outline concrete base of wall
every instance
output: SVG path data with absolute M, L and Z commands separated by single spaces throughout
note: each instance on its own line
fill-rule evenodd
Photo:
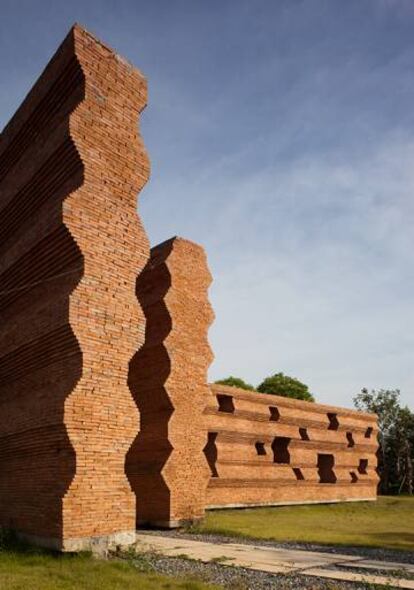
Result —
M 313 504 L 331 504 L 348 502 L 374 502 L 378 499 L 375 497 L 360 497 L 362 498 L 337 499 L 317 501 L 319 500 L 311 501 L 292 501 L 253 503 L 235 503 L 215 505 L 210 505 L 206 507 L 206 510 L 217 510 L 237 508 L 271 507 L 274 506 L 306 505 Z
M 43 548 L 63 552 L 70 552 L 91 551 L 95 554 L 104 554 L 110 549 L 119 546 L 128 546 L 133 545 L 136 541 L 136 530 L 132 531 L 125 531 L 113 533 L 109 535 L 91 537 L 71 538 L 63 540 L 58 538 L 51 538 L 38 536 L 15 531 L 18 539 Z
M 164 521 L 165 520 L 148 521 L 144 521 L 138 522 L 138 529 L 143 528 L 166 529 L 172 529 L 177 528 L 188 527 L 196 524 L 203 521 L 204 516 L 199 518 L 187 519 L 170 520 Z

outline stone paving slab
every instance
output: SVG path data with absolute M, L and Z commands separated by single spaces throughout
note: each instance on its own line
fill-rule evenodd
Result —
M 355 562 L 351 562 L 346 564 L 347 567 L 355 567 L 367 569 L 371 569 L 389 571 L 398 571 L 403 570 L 409 574 L 414 576 L 414 565 L 406 563 L 402 564 L 403 563 L 384 561 L 379 561 L 363 558 L 362 558 Z
M 339 570 L 328 570 L 313 568 L 310 570 L 302 570 L 301 573 L 307 576 L 310 576 L 352 582 L 363 582 L 371 584 L 383 585 L 389 588 L 391 583 L 393 588 L 401 588 L 409 590 L 414 589 L 414 580 L 408 580 L 399 578 L 368 574 L 355 573 Z
M 137 533 L 137 550 L 144 551 L 152 551 L 173 557 L 186 557 L 206 562 L 218 562 L 224 565 L 242 567 L 277 574 L 285 574 L 294 573 L 309 576 L 355 582 L 363 582 L 381 585 L 388 585 L 392 583 L 393 587 L 414 590 L 414 580 L 408 580 L 369 572 L 369 570 L 383 570 L 405 572 L 410 575 L 414 574 L 414 566 L 401 563 L 393 563 L 366 559 L 361 556 L 355 556 L 272 547 L 237 543 L 216 543 L 187 539 L 181 539 L 148 533 Z M 344 568 L 363 568 L 368 570 L 367 574 L 353 571 L 345 571 Z M 341 569 L 334 569 L 337 565 Z
M 293 569 L 288 565 L 279 565 L 276 560 L 271 561 L 271 557 L 252 555 L 251 553 L 243 552 L 237 547 L 229 547 L 228 544 L 225 548 L 220 544 L 214 544 L 187 540 L 183 541 L 175 539 L 167 539 L 164 537 L 144 536 L 138 535 L 138 549 L 151 550 L 170 556 L 181 557 L 185 556 L 192 559 L 196 559 L 206 562 L 214 561 L 222 563 L 224 565 L 235 565 L 248 568 L 252 568 L 255 563 L 261 565 L 255 569 L 261 569 L 275 573 L 290 573 Z M 265 569 L 271 566 L 271 570 Z

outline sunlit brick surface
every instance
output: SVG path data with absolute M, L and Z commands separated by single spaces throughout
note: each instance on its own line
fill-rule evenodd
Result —
M 69 546 L 71 540 L 133 531 L 135 527 L 135 498 L 124 472 L 125 456 L 138 431 L 139 415 L 127 383 L 129 361 L 144 340 L 145 320 L 135 295 L 136 276 L 144 266 L 150 253 L 146 236 L 136 213 L 137 192 L 144 186 L 149 174 L 149 164 L 137 127 L 138 116 L 146 102 L 146 82 L 137 70 L 79 27 L 75 25 L 0 138 L 0 309 L 2 330 L 0 336 L 0 524 L 37 538 L 41 542 L 59 547 Z
M 360 499 L 375 499 L 378 477 L 376 472 L 377 460 L 377 425 L 375 416 L 341 408 L 294 400 L 278 396 L 257 393 L 219 385 L 210 385 L 211 396 L 204 415 L 209 433 L 205 452 L 210 466 L 211 476 L 207 492 L 207 505 L 211 507 L 353 500 Z
M 147 318 L 146 342 L 131 363 L 130 386 L 141 415 L 141 430 L 128 455 L 127 473 L 137 497 L 137 522 L 175 526 L 186 521 L 199 519 L 204 514 L 205 494 L 209 476 L 208 466 L 203 451 L 206 438 L 206 429 L 203 414 L 209 395 L 207 383 L 207 371 L 213 357 L 207 338 L 208 329 L 213 319 L 213 314 L 208 298 L 208 289 L 211 279 L 203 249 L 196 244 L 179 238 L 174 238 L 151 249 L 151 259 L 137 282 L 137 295 Z

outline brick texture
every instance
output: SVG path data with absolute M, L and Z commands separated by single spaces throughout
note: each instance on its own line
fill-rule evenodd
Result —
M 211 385 L 209 402 L 205 412 L 208 436 L 205 452 L 210 467 L 211 477 L 207 492 L 207 507 L 297 503 L 375 499 L 378 477 L 376 472 L 377 432 L 376 416 L 351 410 L 295 400 L 277 396 L 257 393 L 219 385 Z
M 209 395 L 207 383 L 207 370 L 213 358 L 207 338 L 208 328 L 214 317 L 208 298 L 208 290 L 211 280 L 203 248 L 193 243 L 179 238 L 174 238 L 152 248 L 150 262 L 137 280 L 137 295 L 145 314 L 147 323 L 145 344 L 131 362 L 129 383 L 141 415 L 141 429 L 128 455 L 127 472 L 137 498 L 137 522 L 175 526 L 189 520 L 193 521 L 202 517 L 204 513 L 206 487 L 209 479 L 209 469 L 203 453 L 206 437 L 206 430 L 203 414 Z
M 0 524 L 18 530 L 44 544 L 64 548 L 85 538 L 127 533 L 135 529 L 135 496 L 129 486 L 124 467 L 126 454 L 138 431 L 139 415 L 127 383 L 129 361 L 144 340 L 145 320 L 135 295 L 135 278 L 146 263 L 150 252 L 146 236 L 136 213 L 136 196 L 149 176 L 149 162 L 137 129 L 137 119 L 146 102 L 146 81 L 137 70 L 78 26 L 74 27 L 0 137 L 0 313 L 2 329 L 0 336 Z

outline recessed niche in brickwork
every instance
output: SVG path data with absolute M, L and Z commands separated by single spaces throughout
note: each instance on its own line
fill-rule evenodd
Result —
M 272 443 L 273 458 L 273 462 L 279 464 L 290 464 L 290 455 L 288 447 L 291 439 L 287 437 L 275 437 Z
M 265 443 L 259 441 L 255 443 L 255 446 L 257 454 L 258 455 L 262 456 L 267 454 L 266 451 L 265 447 Z
M 355 472 L 353 471 L 350 472 L 351 483 L 356 483 L 358 482 L 358 478 Z
M 302 481 L 305 479 L 301 469 L 296 467 L 297 468 L 293 468 L 293 471 L 295 475 L 297 481 Z
M 334 456 L 331 454 L 318 454 L 318 459 L 317 463 L 319 479 L 319 483 L 327 483 L 332 484 L 336 483 L 337 479 L 334 470 Z
M 299 428 L 299 433 L 301 440 L 307 441 L 310 440 L 308 433 L 307 428 Z
M 348 444 L 347 443 L 348 448 L 351 448 L 355 446 L 355 443 L 352 432 L 347 432 L 346 435 L 347 440 Z
M 207 462 L 210 468 L 211 473 L 211 477 L 215 478 L 219 476 L 216 468 L 217 456 L 217 450 L 216 441 L 218 434 L 217 432 L 208 432 L 208 438 L 207 443 L 203 450 L 207 460 Z
M 218 394 L 217 397 L 218 406 L 218 410 L 221 412 L 230 413 L 234 413 L 235 412 L 235 408 L 233 400 L 233 397 L 228 395 L 222 394 Z
M 359 461 L 358 472 L 361 474 L 367 474 L 368 463 L 368 459 L 360 459 Z
M 334 430 L 334 431 L 338 430 L 339 424 L 338 420 L 337 415 L 336 413 L 328 413 L 327 416 L 329 421 L 328 430 Z
M 365 438 L 371 438 L 372 432 L 373 432 L 373 428 L 372 427 L 368 427 L 365 432 Z
M 269 420 L 272 421 L 278 421 L 280 418 L 280 413 L 277 407 L 275 406 L 270 406 L 269 408 L 270 416 Z

